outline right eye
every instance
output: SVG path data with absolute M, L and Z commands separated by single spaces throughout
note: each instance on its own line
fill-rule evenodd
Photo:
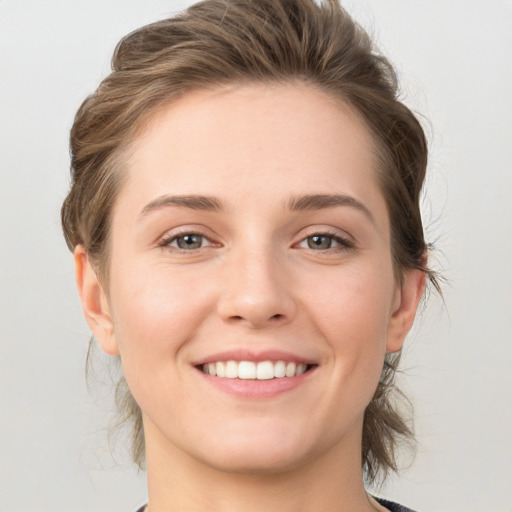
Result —
M 212 242 L 204 236 L 200 234 L 194 233 L 182 233 L 184 234 L 175 235 L 162 241 L 161 245 L 165 247 L 171 247 L 176 248 L 182 250 L 195 250 L 199 249 L 203 247 L 212 245 Z

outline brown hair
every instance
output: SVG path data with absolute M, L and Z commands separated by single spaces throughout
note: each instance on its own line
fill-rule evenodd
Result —
M 318 4 L 311 0 L 208 0 L 197 4 L 175 17 L 145 26 L 123 38 L 115 50 L 112 62 L 113 71 L 84 102 L 77 113 L 71 133 L 71 163 L 72 187 L 62 207 L 62 223 L 66 240 L 70 250 L 82 243 L 106 285 L 110 215 L 123 177 L 121 159 L 126 149 L 158 107 L 192 90 L 242 82 L 275 83 L 302 81 L 317 87 L 346 102 L 358 111 L 373 135 L 378 151 L 378 174 L 390 216 L 393 260 L 398 280 L 406 269 L 414 268 L 423 270 L 438 289 L 435 275 L 425 266 L 427 249 L 424 237 L 419 202 L 427 164 L 427 145 L 423 130 L 413 113 L 399 101 L 396 75 L 390 63 L 376 51 L 367 33 L 333 0 Z M 401 440 L 413 439 L 411 429 L 398 410 L 392 394 L 399 354 L 387 354 L 378 389 L 365 412 L 363 432 L 362 460 L 366 479 L 371 482 L 381 473 L 397 469 L 395 450 Z M 133 422 L 133 454 L 136 464 L 143 465 L 144 443 L 140 411 L 122 379 L 116 393 L 121 416 Z

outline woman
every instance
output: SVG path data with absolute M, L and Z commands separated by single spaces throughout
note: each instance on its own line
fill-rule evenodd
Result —
M 147 465 L 149 498 L 146 512 L 211 510 L 340 511 L 408 510 L 399 505 L 367 495 L 365 486 L 396 466 L 394 455 L 398 442 L 412 435 L 390 392 L 399 354 L 424 291 L 426 276 L 437 284 L 428 264 L 418 201 L 428 160 L 424 134 L 413 114 L 397 100 L 396 78 L 390 64 L 375 52 L 368 37 L 333 0 L 319 6 L 310 0 L 210 0 L 193 6 L 180 16 L 141 28 L 123 39 L 114 52 L 113 71 L 79 109 L 71 134 L 72 186 L 61 211 L 65 236 L 75 258 L 77 284 L 86 320 L 103 351 L 120 359 L 128 388 L 120 401 L 134 423 L 134 462 Z

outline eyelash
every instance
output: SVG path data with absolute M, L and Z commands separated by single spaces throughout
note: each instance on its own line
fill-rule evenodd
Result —
M 190 253 L 210 246 L 215 245 L 209 238 L 200 232 L 188 231 L 184 231 L 184 232 L 171 235 L 162 239 L 159 244 L 160 247 L 169 249 L 175 252 Z M 315 232 L 303 238 L 295 247 L 300 247 L 301 244 L 306 243 L 314 237 L 323 237 L 331 240 L 331 246 L 333 241 L 338 245 L 334 247 L 328 247 L 324 249 L 313 248 L 310 246 L 302 248 L 308 249 L 314 252 L 325 253 L 336 253 L 346 251 L 354 248 L 355 244 L 350 240 L 335 233 L 327 231 Z M 188 236 L 194 237 L 199 237 L 202 239 L 200 247 L 189 249 L 171 245 L 179 240 L 179 239 Z M 203 245 L 204 241 L 208 242 L 207 246 Z

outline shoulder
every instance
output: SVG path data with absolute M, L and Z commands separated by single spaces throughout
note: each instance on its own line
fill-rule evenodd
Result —
M 386 508 L 391 512 L 414 512 L 414 511 L 408 508 L 398 504 L 385 499 L 375 497 L 375 500 L 380 504 Z

